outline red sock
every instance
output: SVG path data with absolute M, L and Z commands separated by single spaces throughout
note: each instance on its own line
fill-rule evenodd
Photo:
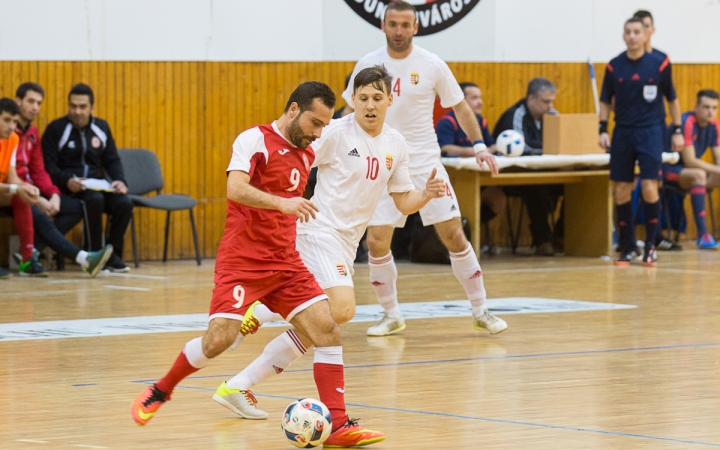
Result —
M 314 376 L 320 399 L 328 408 L 331 414 L 332 420 L 332 432 L 346 424 L 348 418 L 345 405 L 344 396 L 344 365 L 332 364 L 314 362 Z
M 157 388 L 169 395 L 177 384 L 185 378 L 193 373 L 197 372 L 199 369 L 191 365 L 183 351 L 178 356 L 169 372 L 160 380 L 156 384 Z
M 15 227 L 18 233 L 20 244 L 20 250 L 23 260 L 26 261 L 32 258 L 34 242 L 34 231 L 31 207 L 22 201 L 18 195 L 14 195 L 11 201 L 11 205 L 13 209 L 13 214 Z

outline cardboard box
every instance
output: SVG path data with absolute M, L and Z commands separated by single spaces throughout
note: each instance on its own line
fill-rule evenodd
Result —
M 544 115 L 543 120 L 543 154 L 550 154 L 577 155 L 584 154 L 601 154 L 605 152 L 598 146 L 598 118 L 597 114 L 574 114 Z

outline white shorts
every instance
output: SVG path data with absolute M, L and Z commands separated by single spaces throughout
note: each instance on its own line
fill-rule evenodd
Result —
M 444 167 L 441 164 L 437 169 L 436 177 L 443 178 L 446 182 L 446 193 L 444 197 L 431 200 L 428 204 L 419 211 L 424 226 L 432 225 L 438 223 L 444 222 L 453 218 L 461 216 L 459 206 L 453 189 L 449 181 L 449 177 Z M 400 212 L 396 207 L 392 198 L 385 190 L 370 221 L 368 226 L 392 226 L 396 228 L 400 228 L 404 227 L 407 217 Z M 430 175 L 432 170 L 424 174 L 410 175 L 416 189 L 423 190 Z
M 341 239 L 332 233 L 314 231 L 310 234 L 297 234 L 296 247 L 305 265 L 314 276 L 322 289 L 343 286 L 354 287 L 352 278 L 354 271 L 353 263 L 356 251 Z

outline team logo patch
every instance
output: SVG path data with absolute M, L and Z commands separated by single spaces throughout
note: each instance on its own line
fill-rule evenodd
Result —
M 645 100 L 649 103 L 653 101 L 657 98 L 657 85 L 645 85 L 643 91 L 643 96 Z
M 454 25 L 464 18 L 471 10 L 479 4 L 481 0 L 408 0 L 415 6 L 419 28 L 417 36 L 430 35 L 444 30 Z M 345 0 L 346 4 L 358 15 L 364 20 L 377 28 L 381 28 L 381 21 L 384 17 L 388 5 L 392 0 Z
M 304 155 L 302 156 L 303 160 L 306 170 L 310 170 L 310 165 L 308 159 L 306 155 Z
M 337 262 L 336 263 L 336 267 L 340 276 L 347 276 L 348 272 L 346 267 L 344 263 L 339 261 Z
M 91 140 L 91 146 L 96 149 L 101 147 L 101 140 L 96 136 L 94 136 Z
M 393 163 L 393 159 L 392 154 L 388 153 L 386 156 L 386 167 L 388 171 L 391 170 Z
M 419 82 L 419 76 L 418 72 L 414 71 L 411 73 L 410 80 L 413 85 L 417 85 Z

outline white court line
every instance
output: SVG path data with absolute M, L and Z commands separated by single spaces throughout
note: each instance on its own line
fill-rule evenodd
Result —
M 500 269 L 496 270 L 491 268 L 483 271 L 486 275 L 505 273 L 538 273 L 555 272 L 574 271 L 597 270 L 602 270 L 617 269 L 612 265 L 605 265 L 601 266 L 592 266 L 570 267 L 546 268 L 511 269 Z M 420 278 L 430 276 L 446 276 L 453 273 L 449 268 L 447 272 L 436 272 L 413 274 L 399 275 L 398 278 Z
M 107 276 L 117 277 L 134 278 L 144 279 L 161 280 L 165 280 L 169 278 L 165 276 L 156 276 L 136 274 L 118 273 L 111 273 L 113 272 L 105 274 Z
M 143 291 L 147 292 L 152 290 L 149 288 L 136 287 L 126 286 L 106 285 L 105 284 L 104 288 L 109 289 L 122 290 L 139 291 Z
M 80 289 L 66 290 L 44 291 L 40 291 L 34 292 L 30 291 L 20 292 L 11 292 L 2 294 L 2 298 L 4 299 L 7 297 L 44 297 L 56 295 L 61 295 L 71 293 L 88 292 L 101 291 L 101 288 L 96 288 L 92 289 Z
M 78 283 L 85 282 L 88 280 L 86 279 L 61 279 L 57 280 L 49 280 L 45 281 L 45 284 L 54 284 L 52 285 L 59 284 L 65 284 Z
M 50 442 L 48 441 L 36 440 L 30 439 L 17 439 L 14 441 L 18 442 L 31 443 L 46 444 Z
M 98 446 L 79 444 L 75 444 L 74 447 L 90 448 L 95 449 L 104 449 L 109 447 L 100 446 Z
M 664 268 L 660 267 L 656 269 L 659 271 L 663 271 L 677 273 L 699 274 L 703 275 L 706 274 L 710 274 L 714 272 L 697 270 L 685 269 L 680 269 Z
M 0 343 L 10 341 L 48 339 L 81 338 L 193 331 L 202 332 L 207 328 L 208 314 L 183 314 L 181 315 L 147 316 L 15 323 L 0 324 Z M 512 314 L 557 313 L 608 310 L 622 310 L 638 308 L 634 305 L 530 297 L 512 297 L 506 298 L 487 299 L 487 304 L 490 310 L 500 315 Z M 400 308 L 406 320 L 472 317 L 472 309 L 469 300 L 431 301 L 432 302 L 401 303 Z M 374 305 L 358 305 L 352 323 L 375 322 L 382 318 L 384 311 L 378 303 Z M 284 322 L 268 322 L 262 327 L 281 327 L 290 325 Z

